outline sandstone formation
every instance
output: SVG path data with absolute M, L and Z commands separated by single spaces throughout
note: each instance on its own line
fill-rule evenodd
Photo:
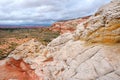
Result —
M 63 21 L 55 22 L 50 28 L 50 30 L 60 32 L 61 34 L 69 32 L 74 32 L 76 30 L 76 26 L 81 23 L 87 20 L 90 16 L 85 17 L 76 19 Z
M 18 60 L 16 60 L 12 58 L 9 59 L 0 61 L 0 80 L 40 80 L 38 76 L 35 74 L 34 70 L 31 69 L 29 65 L 30 64 L 25 63 L 22 59 Z
M 61 35 L 48 44 L 46 47 L 44 46 L 40 43 L 36 41 L 32 40 L 20 46 L 8 56 L 7 60 L 9 61 L 12 57 L 16 60 L 20 60 L 21 59 L 26 63 L 28 63 L 30 67 L 34 70 L 36 75 L 34 79 L 45 80 L 120 80 L 120 1 L 118 0 L 113 0 L 112 2 L 102 7 L 92 16 L 86 21 L 78 25 L 76 31 L 73 33 L 66 33 Z M 2 67 L 6 63 L 0 62 Z M 20 78 L 15 78 L 18 79 Z
M 120 1 L 112 1 L 112 2 L 102 7 L 92 16 L 86 21 L 81 24 L 80 23 L 77 27 L 77 29 L 74 34 L 69 33 L 61 35 L 61 37 L 59 37 L 51 42 L 47 47 L 48 51 L 48 57 L 53 57 L 53 61 L 47 63 L 41 70 L 43 74 L 42 75 L 44 80 L 120 80 Z M 73 36 L 72 38 L 68 36 Z M 37 74 L 39 73 L 38 71 Z
M 111 3 L 104 6 L 99 9 L 94 15 L 90 17 L 90 19 L 83 23 L 77 26 L 78 27 L 76 31 L 74 36 L 75 40 L 82 40 L 94 43 L 116 43 L 118 42 L 119 44 L 120 40 L 120 1 L 118 0 L 117 2 L 117 0 L 112 2 Z
M 10 54 L 7 59 L 3 60 L 0 61 L 0 80 L 40 80 L 40 76 L 39 78 L 35 73 L 34 69 L 33 68 L 37 66 L 37 64 L 33 64 L 34 59 L 37 59 L 35 58 L 41 54 L 38 53 L 42 52 L 42 51 L 44 48 L 44 46 L 40 43 L 37 41 L 36 42 L 33 38 L 33 40 L 31 40 L 19 46 L 12 52 Z M 45 58 L 43 57 L 39 59 Z

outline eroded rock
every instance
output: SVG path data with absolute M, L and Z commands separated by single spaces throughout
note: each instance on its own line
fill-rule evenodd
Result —
M 97 13 L 90 17 L 88 20 L 77 26 L 77 29 L 73 35 L 73 39 L 72 37 L 68 42 L 66 42 L 64 46 L 61 47 L 59 51 L 56 51 L 50 54 L 56 54 L 52 56 L 54 60 L 53 61 L 48 63 L 42 68 L 44 75 L 44 79 L 47 80 L 119 80 L 120 78 L 119 74 L 120 64 L 120 20 L 120 1 L 118 0 L 115 1 L 112 1 L 112 2 L 100 8 Z M 86 45 L 86 43 L 93 43 L 93 44 L 90 45 Z M 56 43 L 57 44 L 60 42 L 55 41 Z M 105 45 L 107 44 L 113 44 L 111 45 Z M 96 43 L 98 44 L 94 44 L 94 43 Z M 53 42 L 51 43 L 54 43 L 54 41 Z
M 39 80 L 90 80 L 120 80 L 120 15 L 120 2 L 119 0 L 115 0 L 99 9 L 97 13 L 92 16 L 88 20 L 77 26 L 77 30 L 72 34 L 73 33 L 68 33 L 61 35 L 57 38 L 55 39 L 51 42 L 45 47 L 39 43 L 33 40 L 27 43 L 26 43 L 19 47 L 9 55 L 9 58 L 13 58 L 17 60 L 19 60 L 23 59 L 24 63 L 20 63 L 20 69 L 24 70 L 25 71 L 28 67 L 25 66 L 25 63 L 28 63 L 29 63 L 30 67 L 35 70 L 37 77 L 39 77 Z M 33 78 L 28 74 L 26 75 L 30 77 L 27 79 L 31 78 L 30 80 Z M 93 43 L 93 44 L 88 45 L 85 44 L 88 43 Z M 106 43 L 109 44 L 113 43 L 111 44 L 113 45 L 106 45 Z M 36 51 L 36 48 L 38 48 L 38 51 Z M 2 64 L 5 65 L 4 61 Z M 11 73 L 14 72 L 13 70 Z M 98 43 L 96 44 L 94 44 L 94 43 Z M 1 75 L 5 76 L 2 74 L 1 74 Z
M 68 20 L 56 22 L 50 27 L 50 30 L 57 32 L 60 32 L 62 34 L 66 33 L 70 32 L 68 33 L 72 33 L 76 30 L 76 26 L 81 23 L 87 20 L 90 16 L 85 16 L 87 17 L 77 18 L 79 19 Z
M 0 64 L 2 63 L 1 62 L 3 62 L 5 63 L 1 65 L 0 65 L 0 80 L 40 80 L 40 78 L 35 74 L 34 70 L 31 69 L 28 63 L 27 65 L 22 59 L 18 60 L 16 60 L 12 58 L 9 59 L 5 61 L 2 61 L 1 60 Z
M 118 0 L 119 1 L 114 1 L 100 8 L 94 15 L 89 18 L 89 20 L 77 26 L 78 27 L 74 35 L 75 40 L 85 40 L 86 42 L 97 43 L 119 43 L 120 41 L 120 1 Z

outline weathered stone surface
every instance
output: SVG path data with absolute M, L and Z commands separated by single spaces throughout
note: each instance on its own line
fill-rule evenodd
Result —
M 85 40 L 87 42 L 96 43 L 100 42 L 98 43 L 115 43 L 120 42 L 120 1 L 115 1 L 113 2 L 112 2 L 102 7 L 91 17 L 85 22 L 77 26 L 78 27 L 74 35 L 75 40 Z
M 72 39 L 73 38 L 73 35 L 71 33 L 66 33 L 59 36 L 58 38 L 55 39 L 48 44 L 46 49 L 48 50 L 48 54 L 46 56 L 50 56 L 51 55 L 51 53 L 54 53 L 54 54 L 52 54 L 52 55 L 56 55 L 56 52 L 58 52 L 62 47 L 65 46 L 65 45 L 67 42 L 70 42 Z M 54 52 L 55 52 L 55 53 Z M 50 54 L 49 53 L 50 53 Z
M 90 17 L 90 19 L 77 26 L 78 27 L 74 34 L 70 33 L 68 33 L 61 35 L 57 38 L 55 39 L 51 42 L 45 47 L 39 43 L 33 40 L 27 43 L 26 43 L 19 47 L 8 56 L 11 58 L 20 59 L 22 58 L 24 62 L 28 63 L 30 64 L 32 69 L 34 69 L 36 74 L 40 77 L 40 80 L 90 80 L 120 80 L 120 2 L 119 0 L 115 0 L 99 9 L 97 13 L 94 15 Z M 39 48 L 37 52 L 36 48 Z M 4 64 L 6 63 L 1 63 Z
M 120 38 L 120 11 L 120 2 L 118 1 L 112 1 L 111 3 L 104 6 L 100 8 L 96 14 L 90 17 L 90 19 L 77 26 L 78 27 L 74 34 L 73 39 L 70 40 L 65 43 L 58 51 L 56 50 L 52 53 L 50 54 L 56 54 L 51 56 L 54 58 L 54 61 L 50 62 L 46 65 L 44 66 L 43 70 L 46 80 L 90 80 L 119 80 L 120 76 L 119 77 L 120 59 L 120 42 L 119 44 Z M 59 42 L 59 40 L 58 39 L 55 43 L 58 44 Z M 85 43 L 98 43 L 96 44 L 87 44 Z M 54 40 L 51 44 L 51 46 L 54 42 Z M 61 40 L 64 39 L 62 36 Z M 107 44 L 111 44 L 112 45 L 107 45 Z
M 62 48 L 57 54 L 59 54 L 59 56 L 57 55 L 53 56 L 54 58 L 55 64 L 51 66 L 51 63 L 50 63 L 43 68 L 46 68 L 49 72 L 46 73 L 48 78 L 51 80 L 53 79 L 56 80 L 61 77 L 62 79 L 59 80 L 66 80 L 72 78 L 80 80 L 95 80 L 103 76 L 112 72 L 114 72 L 118 70 L 120 62 L 120 58 L 115 58 L 117 59 L 112 58 L 108 55 L 111 55 L 113 57 L 113 55 L 117 57 L 120 57 L 120 53 L 119 55 L 120 49 L 119 50 L 120 44 L 118 45 L 110 46 L 100 45 L 86 46 L 83 44 L 78 43 L 77 41 L 75 45 L 72 45 L 76 42 L 71 43 L 72 47 L 71 45 L 70 48 L 66 48 L 66 52 L 65 50 L 64 52 Z M 53 75 L 53 72 L 55 72 L 58 74 L 54 75 Z M 77 46 L 75 49 L 75 46 L 76 45 L 79 45 L 77 49 Z M 49 68 L 52 68 L 50 71 Z M 63 47 L 63 48 L 67 46 L 67 45 Z M 47 72 L 45 71 L 43 70 L 43 72 Z M 48 75 L 48 74 L 52 74 L 52 75 Z M 87 49 L 84 49 L 85 47 Z M 73 50 L 71 52 L 71 49 Z M 62 64 L 60 63 L 61 61 L 62 63 Z M 83 46 L 84 48 L 82 48 Z
M 35 74 L 34 70 L 31 69 L 28 63 L 27 65 L 22 59 L 18 60 L 16 60 L 12 58 L 9 59 L 5 60 L 2 60 L 0 63 L 1 65 L 0 66 L 0 80 L 40 80 L 40 78 Z M 5 63 L 3 64 L 1 64 L 2 61 L 3 62 Z
M 65 33 L 69 33 L 67 32 L 72 33 L 76 30 L 76 26 L 81 23 L 87 20 L 90 16 L 85 16 L 87 17 L 77 18 L 79 19 L 68 20 L 56 22 L 50 27 L 50 30 L 60 32 L 61 34 Z
M 22 59 L 24 59 L 25 62 L 30 63 L 34 61 L 32 60 L 37 58 L 35 57 L 39 57 L 37 56 L 41 57 L 41 60 L 44 60 L 45 58 L 46 57 L 42 56 L 42 52 L 44 51 L 45 46 L 44 46 L 39 42 L 33 39 L 19 46 L 13 51 L 12 51 L 8 57 L 11 57 L 17 60 Z

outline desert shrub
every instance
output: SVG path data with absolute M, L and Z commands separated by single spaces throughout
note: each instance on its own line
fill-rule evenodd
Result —
M 4 53 L 3 52 L 3 50 L 0 50 L 0 54 Z
M 30 29 L 26 28 L 25 30 L 25 28 L 21 29 L 17 28 L 13 29 L 7 29 L 9 28 L 5 29 L 0 29 L 0 33 L 1 31 L 0 36 L 0 45 L 2 45 L 6 44 L 10 47 L 5 49 L 6 50 L 0 51 L 0 54 L 4 54 L 3 53 L 6 55 L 0 55 L 1 58 L 2 56 L 2 58 L 7 55 L 13 50 L 17 47 L 15 46 L 19 46 L 18 45 L 17 43 L 12 43 L 8 42 L 8 39 L 11 38 L 15 38 L 19 40 L 21 40 L 27 38 L 32 39 L 33 38 L 37 40 L 43 44 L 44 45 L 46 45 L 50 42 L 55 38 L 59 36 L 60 35 L 59 32 L 53 32 L 48 29 L 50 28 L 34 28 Z
M 11 51 L 15 49 L 18 44 L 16 43 L 11 43 L 9 47 L 9 48 Z

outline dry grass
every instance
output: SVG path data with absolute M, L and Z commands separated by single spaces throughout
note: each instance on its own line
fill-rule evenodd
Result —
M 0 29 L 0 59 L 1 59 L 7 56 L 10 52 L 16 48 L 16 46 L 17 46 L 24 43 L 25 42 L 29 41 L 31 39 L 35 39 L 39 41 L 44 45 L 47 45 L 52 39 L 56 38 L 59 34 L 58 32 L 53 32 L 48 29 L 50 28 L 40 28 L 26 29 L 9 29 L 5 28 L 7 29 Z

